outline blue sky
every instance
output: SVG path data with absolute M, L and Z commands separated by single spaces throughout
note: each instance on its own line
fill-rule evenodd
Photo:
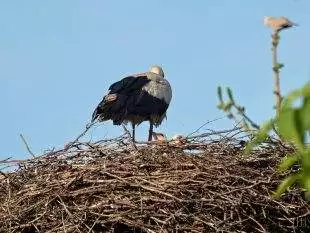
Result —
M 165 132 L 169 136 L 178 133 L 188 134 L 207 121 L 224 116 L 217 108 L 216 86 L 220 85 L 232 87 L 239 102 L 246 106 L 249 114 L 253 119 L 260 123 L 273 114 L 272 78 L 270 44 L 270 31 L 262 25 L 264 15 L 279 16 L 284 15 L 301 25 L 297 28 L 283 32 L 279 52 L 280 61 L 286 65 L 281 75 L 283 93 L 303 85 L 310 78 L 310 13 L 310 0 L 262 0 L 258 1 L 230 0 L 189 1 L 183 0 L 130 0 L 100 0 L 94 1 L 63 0 L 43 1 L 39 0 L 23 1 L 0 1 L 0 102 L 1 106 L 0 125 L 0 159 L 12 156 L 16 158 L 25 158 L 29 156 L 19 136 L 22 132 L 35 154 L 49 148 L 62 146 L 80 133 L 90 119 L 92 112 L 103 96 L 110 84 L 129 74 L 145 71 L 154 63 L 162 66 L 173 88 L 173 98 L 168 113 L 168 118 L 157 131 Z M 96 139 L 116 136 L 122 133 L 122 129 L 108 122 L 91 130 L 85 139 Z M 206 128 L 221 129 L 230 127 L 233 123 L 225 119 L 206 126 Z M 147 139 L 147 124 L 143 124 L 137 129 L 138 139 Z

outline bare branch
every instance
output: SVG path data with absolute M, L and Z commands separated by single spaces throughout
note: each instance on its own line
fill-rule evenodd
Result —
M 26 140 L 22 134 L 20 134 L 20 136 L 22 140 L 25 145 L 27 150 L 34 159 L 35 157 L 35 155 L 31 150 Z

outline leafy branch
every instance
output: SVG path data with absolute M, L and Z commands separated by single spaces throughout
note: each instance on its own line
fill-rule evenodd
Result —
M 298 165 L 301 167 L 298 171 L 288 175 L 281 183 L 274 194 L 274 197 L 279 197 L 291 186 L 296 183 L 300 184 L 305 190 L 306 198 L 310 201 L 310 149 L 307 143 L 307 135 L 309 135 L 310 129 L 310 83 L 307 83 L 304 87 L 291 92 L 287 97 L 283 98 L 282 105 L 280 109 L 278 118 L 273 119 L 264 125 L 267 127 L 263 127 L 258 132 L 255 137 L 246 147 L 245 152 L 248 153 L 254 148 L 252 147 L 259 145 L 268 135 L 273 125 L 276 125 L 281 136 L 281 139 L 288 143 L 292 143 L 296 147 L 296 152 L 284 157 L 279 165 L 278 170 L 279 173 L 288 172 L 294 165 Z M 297 101 L 301 101 L 301 105 L 299 107 L 295 107 Z
M 236 120 L 242 118 L 243 126 L 248 132 L 251 128 L 258 129 L 253 138 L 247 145 L 245 149 L 245 154 L 250 153 L 253 148 L 266 141 L 272 131 L 276 132 L 282 142 L 293 144 L 295 148 L 295 152 L 284 157 L 279 165 L 278 169 L 278 173 L 289 172 L 287 176 L 277 188 L 272 197 L 279 197 L 289 188 L 294 184 L 298 184 L 305 189 L 306 199 L 310 200 L 310 148 L 307 144 L 307 139 L 309 139 L 310 127 L 310 83 L 308 83 L 302 88 L 291 92 L 288 96 L 283 98 L 281 94 L 280 83 L 280 72 L 284 65 L 278 62 L 277 54 L 277 50 L 280 40 L 279 34 L 281 30 L 274 30 L 272 34 L 272 67 L 273 71 L 275 104 L 276 112 L 276 116 L 268 121 L 260 127 L 251 120 L 245 113 L 245 108 L 234 101 L 231 88 L 227 88 L 228 101 L 224 101 L 221 87 L 217 87 L 219 103 L 217 107 L 226 113 L 228 117 Z M 290 172 L 291 168 L 296 165 L 299 165 L 299 170 L 294 173 Z M 301 102 L 300 107 L 296 107 L 297 100 Z
M 254 121 L 250 119 L 246 113 L 246 111 L 245 107 L 238 104 L 235 100 L 233 96 L 232 90 L 228 87 L 226 89 L 228 100 L 224 101 L 222 88 L 219 86 L 217 89 L 217 93 L 219 101 L 219 103 L 217 106 L 220 110 L 224 111 L 227 114 L 228 118 L 236 120 L 234 121 L 239 124 L 241 121 L 241 126 L 248 132 L 259 129 L 259 125 L 254 122 Z

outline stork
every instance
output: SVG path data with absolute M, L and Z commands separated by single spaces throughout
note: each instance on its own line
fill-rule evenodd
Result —
M 166 116 L 166 112 L 169 106 L 172 96 L 172 92 L 170 84 L 164 77 L 165 76 L 163 70 L 160 66 L 151 66 L 150 70 L 147 72 L 128 76 L 113 84 L 109 87 L 108 92 L 96 108 L 92 116 L 92 123 L 97 119 L 102 122 L 103 121 L 112 120 L 114 125 L 118 125 L 130 122 L 132 126 L 132 137 L 135 142 L 135 127 L 145 121 L 149 121 L 149 130 L 148 141 L 152 141 L 153 126 L 158 127 Z

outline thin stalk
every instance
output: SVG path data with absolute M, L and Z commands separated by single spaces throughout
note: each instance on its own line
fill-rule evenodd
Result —
M 276 107 L 276 115 L 278 118 L 279 114 L 281 105 L 282 96 L 281 98 L 280 79 L 280 64 L 278 63 L 277 54 L 277 50 L 279 42 L 279 33 L 280 32 L 276 31 L 272 34 L 272 56 L 274 80 L 274 91 Z

